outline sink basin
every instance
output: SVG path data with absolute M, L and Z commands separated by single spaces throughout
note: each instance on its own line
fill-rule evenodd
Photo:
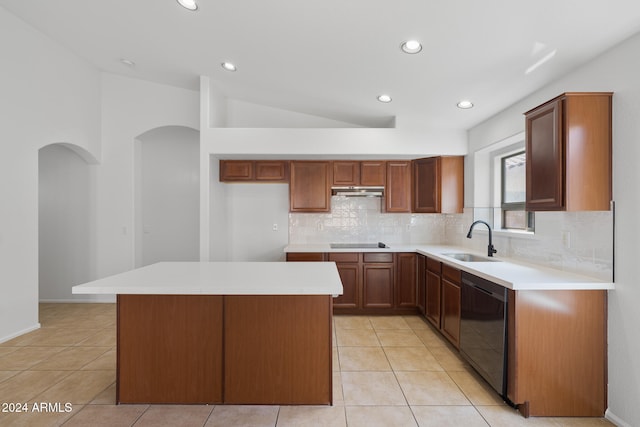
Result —
M 490 258 L 490 257 L 479 256 L 474 254 L 466 253 L 445 253 L 444 256 L 450 257 L 460 261 L 467 262 L 500 262 L 500 260 Z

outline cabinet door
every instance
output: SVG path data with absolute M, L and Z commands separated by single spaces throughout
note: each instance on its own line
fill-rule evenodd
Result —
M 117 403 L 151 403 L 214 404 L 223 402 L 223 296 L 215 295 L 126 295 L 117 295 L 117 356 L 118 362 Z
M 361 161 L 360 164 L 360 185 L 367 186 L 385 186 L 386 180 L 386 163 L 383 161 Z
M 461 308 L 461 293 L 459 285 L 443 278 L 442 283 L 442 317 L 441 330 L 443 334 L 454 346 L 459 347 Z
M 326 161 L 293 161 L 290 165 L 290 212 L 330 212 L 330 185 L 331 179 L 330 162 Z
M 463 213 L 464 203 L 464 156 L 447 156 L 441 157 L 440 176 L 440 213 Z
M 360 305 L 359 297 L 360 293 L 360 285 L 361 281 L 360 276 L 360 265 L 356 263 L 338 263 L 336 264 L 343 286 L 343 294 L 333 299 L 333 306 L 337 308 L 358 308 Z
M 411 212 L 411 161 L 387 161 L 387 171 L 385 191 L 385 207 L 387 212 Z
M 333 185 L 340 186 L 355 186 L 360 185 L 360 163 L 356 161 L 333 161 Z
M 394 279 L 393 268 L 393 263 L 389 264 L 364 264 L 363 271 L 363 308 L 392 308 L 394 303 L 393 298 L 393 283 Z
M 288 182 L 288 162 L 284 161 L 255 161 L 255 181 L 274 182 Z
M 418 159 L 413 162 L 413 170 L 414 174 L 413 181 L 413 211 L 420 213 L 436 213 L 441 211 L 440 174 L 440 157 L 431 157 L 433 158 Z
M 233 181 L 250 181 L 254 179 L 254 162 L 249 160 L 248 161 L 240 160 L 221 160 L 219 164 L 220 170 L 220 182 Z
M 537 210 L 561 210 L 564 206 L 564 172 L 562 119 L 563 115 L 563 101 L 559 99 L 544 105 L 526 114 L 526 209 L 530 211 Z
M 417 257 L 417 298 L 416 305 L 420 313 L 424 315 L 425 314 L 426 292 L 426 256 L 418 254 Z
M 396 307 L 416 307 L 417 293 L 417 287 L 416 282 L 417 276 L 416 272 L 417 264 L 417 255 L 414 253 L 396 253 Z
M 441 279 L 440 275 L 428 270 L 427 269 L 426 278 L 426 291 L 425 316 L 427 320 L 437 328 L 440 329 L 441 321 Z

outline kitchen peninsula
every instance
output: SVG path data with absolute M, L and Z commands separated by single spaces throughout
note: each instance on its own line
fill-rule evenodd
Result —
M 335 248 L 328 244 L 288 245 L 285 249 L 289 261 L 303 260 L 334 261 L 343 279 L 344 293 L 333 305 L 339 309 L 346 296 L 353 295 L 352 311 L 367 313 L 367 298 L 384 294 L 376 291 L 385 285 L 389 310 L 395 310 L 400 304 L 409 301 L 406 295 L 413 296 L 415 314 L 420 313 L 463 357 L 472 353 L 478 356 L 465 358 L 485 379 L 500 371 L 504 375 L 496 390 L 503 398 L 518 408 L 524 416 L 564 416 L 603 417 L 607 406 L 607 292 L 614 290 L 614 283 L 497 256 L 489 258 L 484 254 L 470 252 L 464 247 L 437 245 L 394 245 L 390 247 L 361 249 L 361 253 L 352 248 Z M 386 268 L 391 271 L 390 280 L 384 281 L 375 275 L 367 275 L 361 267 L 367 255 L 379 260 L 387 256 Z M 485 299 L 481 293 L 470 291 L 481 286 L 483 281 L 502 289 L 503 303 Z M 486 365 L 492 356 L 496 358 L 498 364 Z M 412 257 L 415 268 L 410 268 Z M 369 268 L 380 268 L 373 263 Z M 414 293 L 405 292 L 410 287 Z
M 342 294 L 342 284 L 334 263 L 223 262 L 162 262 L 73 287 L 73 294 L 117 294 L 117 403 L 233 404 L 332 404 L 332 296 Z

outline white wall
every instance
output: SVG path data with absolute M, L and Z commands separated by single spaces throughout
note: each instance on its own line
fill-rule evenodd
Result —
M 147 265 L 162 261 L 199 261 L 199 133 L 192 129 L 175 126 L 167 126 L 149 131 L 139 137 L 140 154 L 135 163 L 138 169 L 139 183 L 136 187 L 136 222 L 136 267 Z
M 439 154 L 462 155 L 467 153 L 466 132 L 415 128 L 370 128 L 344 127 L 348 124 L 318 117 L 253 105 L 234 100 L 225 99 L 220 89 L 213 84 L 208 77 L 201 76 L 200 94 L 201 146 L 201 260 L 226 260 L 230 255 L 219 245 L 226 239 L 228 246 L 234 236 L 228 236 L 225 219 L 227 214 L 223 207 L 234 198 L 227 193 L 228 187 L 217 185 L 218 173 L 218 158 L 345 158 L 354 159 L 377 158 L 414 158 Z M 225 127 L 230 125 L 243 125 L 248 127 Z
M 1 207 L 0 212 L 0 342 L 38 327 L 38 149 L 52 143 L 70 143 L 81 147 L 99 159 L 100 149 L 100 94 L 99 73 L 90 65 L 79 59 L 0 7 L 0 50 L 3 56 L 0 71 L 0 190 Z
M 288 185 L 284 184 L 219 184 L 226 187 L 226 221 L 227 261 L 285 261 L 284 248 L 289 242 L 288 217 L 289 200 Z M 218 243 L 214 240 L 211 245 L 215 246 Z M 277 225 L 277 231 L 272 228 Z
M 234 99 L 227 99 L 226 106 L 227 111 L 226 118 L 226 127 L 249 128 L 308 128 L 312 127 L 331 128 L 356 128 L 361 126 L 315 116 L 252 103 Z
M 535 93 L 470 131 L 469 136 L 470 151 L 474 151 L 522 131 L 524 124 L 522 113 L 566 91 L 613 91 L 613 193 L 616 204 L 615 223 L 615 290 L 608 293 L 608 343 L 609 385 L 608 392 L 609 406 L 606 416 L 621 426 L 640 425 L 640 340 L 637 328 L 640 323 L 640 283 L 636 266 L 640 235 L 637 218 L 640 211 L 640 193 L 637 188 L 640 181 L 640 169 L 638 165 L 640 154 L 640 82 L 636 72 L 640 67 L 640 35 L 636 35 L 575 72 Z
M 135 228 L 134 213 L 134 141 L 141 135 L 150 130 L 167 126 L 180 126 L 198 129 L 199 123 L 199 97 L 197 92 L 110 74 L 102 74 L 102 139 L 103 149 L 101 166 L 97 172 L 97 276 L 103 277 L 132 269 L 134 265 L 135 254 L 134 247 Z
M 197 92 L 102 73 L 0 7 L 0 49 L 3 53 L 3 62 L 0 68 L 0 175 L 0 196 L 2 200 L 0 217 L 0 342 L 38 327 L 38 149 L 53 143 L 71 144 L 85 150 L 101 164 L 92 167 L 94 176 L 92 191 L 95 196 L 93 226 L 94 279 L 133 268 L 134 255 L 133 228 L 134 224 L 133 173 L 134 139 L 150 129 L 173 125 L 197 129 L 199 125 L 199 96 Z

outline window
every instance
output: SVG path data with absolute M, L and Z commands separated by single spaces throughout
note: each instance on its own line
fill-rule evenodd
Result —
M 525 211 L 526 181 L 526 154 L 523 150 L 519 152 L 503 156 L 501 160 L 502 171 L 501 176 L 501 195 L 502 229 L 533 230 L 533 213 Z

